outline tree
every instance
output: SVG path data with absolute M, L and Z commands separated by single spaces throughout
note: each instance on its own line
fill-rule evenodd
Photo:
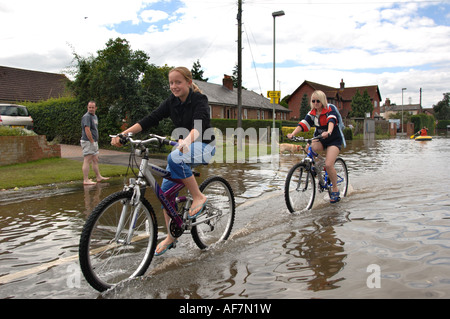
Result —
M 302 98 L 300 109 L 299 118 L 301 120 L 305 118 L 307 114 L 310 110 L 310 105 L 308 101 L 309 100 L 307 94 L 305 93 Z
M 87 104 L 88 101 L 94 99 L 97 103 L 99 116 L 104 115 L 120 118 L 131 118 L 131 120 L 136 120 L 142 108 L 142 98 L 140 81 L 148 65 L 149 56 L 141 50 L 133 51 L 130 46 L 127 40 L 119 38 L 111 39 L 106 43 L 106 48 L 98 51 L 97 57 L 92 56 L 85 58 L 75 54 L 75 59 L 77 62 L 77 73 L 74 81 L 71 85 L 77 97 L 81 103 Z
M 367 90 L 365 90 L 362 96 L 359 91 L 358 89 L 352 99 L 351 106 L 351 111 L 349 115 L 351 117 L 365 117 L 366 112 L 371 114 L 373 111 L 373 106 L 369 95 Z
M 234 88 L 238 88 L 238 65 L 236 64 L 233 70 L 233 73 L 232 78 L 231 76 L 233 82 L 233 86 Z M 243 90 L 247 90 L 248 89 L 243 86 L 242 87 Z
M 437 120 L 450 120 L 450 93 L 445 93 L 444 96 L 443 100 L 439 102 L 435 105 L 433 105 L 433 109 Z
M 196 62 L 195 61 L 191 70 L 192 75 L 193 79 L 207 82 L 208 80 L 208 78 L 203 78 L 204 71 L 201 69 L 201 65 L 198 59 Z

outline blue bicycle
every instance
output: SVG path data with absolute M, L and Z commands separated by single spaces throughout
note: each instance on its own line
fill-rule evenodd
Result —
M 285 199 L 287 207 L 291 213 L 311 209 L 314 203 L 317 188 L 319 192 L 328 191 L 329 195 L 331 194 L 332 185 L 325 168 L 319 172 L 316 168 L 316 160 L 321 159 L 324 163 L 324 158 L 319 155 L 312 150 L 310 145 L 306 151 L 303 149 L 307 156 L 303 160 L 292 167 L 288 173 L 285 183 Z M 346 163 L 342 158 L 338 157 L 335 162 L 335 167 L 337 174 L 337 184 L 341 197 L 346 196 L 348 187 L 348 172 Z M 311 139 L 307 140 L 307 144 L 311 145 L 312 140 L 319 139 L 322 137 L 316 137 Z M 293 137 L 292 141 L 305 141 L 301 138 Z M 318 187 L 316 187 L 316 177 L 318 180 Z

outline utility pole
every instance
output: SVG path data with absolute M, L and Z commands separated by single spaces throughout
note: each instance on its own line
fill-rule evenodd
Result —
M 238 0 L 238 12 L 237 16 L 238 24 L 238 82 L 237 86 L 238 92 L 238 98 L 237 102 L 238 106 L 238 117 L 237 122 L 238 134 L 237 139 L 238 137 L 237 145 L 238 143 L 238 150 L 242 150 L 242 137 L 240 133 L 242 126 L 242 0 Z

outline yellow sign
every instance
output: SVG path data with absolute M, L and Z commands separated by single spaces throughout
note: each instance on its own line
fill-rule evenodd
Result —
M 270 98 L 271 102 L 269 103 L 274 104 L 279 104 L 279 98 Z
M 281 91 L 268 91 L 267 93 L 267 97 L 269 98 L 273 98 L 280 99 L 281 97 Z

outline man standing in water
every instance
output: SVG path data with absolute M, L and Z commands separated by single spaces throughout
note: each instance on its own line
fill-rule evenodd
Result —
M 82 131 L 82 136 L 80 141 L 83 153 L 84 159 L 82 168 L 83 174 L 83 185 L 93 185 L 97 183 L 93 181 L 89 178 L 90 165 L 92 162 L 92 167 L 96 177 L 97 182 L 109 179 L 101 176 L 98 165 L 98 156 L 99 152 L 98 145 L 98 118 L 95 114 L 97 108 L 95 101 L 89 101 L 86 114 L 84 114 L 81 121 Z

